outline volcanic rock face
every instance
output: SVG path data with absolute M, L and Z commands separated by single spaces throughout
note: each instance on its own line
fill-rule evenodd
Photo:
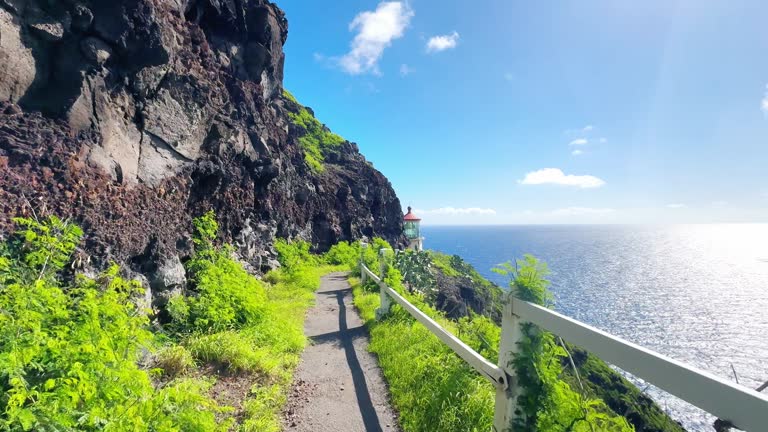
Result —
M 281 9 L 265 0 L 0 0 L 0 233 L 10 230 L 10 217 L 44 212 L 70 218 L 82 225 L 87 234 L 85 251 L 97 266 L 110 259 L 130 265 L 154 284 L 179 286 L 178 260 L 190 254 L 191 219 L 210 209 L 216 210 L 226 241 L 234 242 L 244 260 L 261 271 L 275 264 L 271 245 L 275 237 L 307 239 L 320 251 L 340 240 L 379 236 L 400 244 L 402 228 L 400 204 L 388 181 L 365 161 L 353 143 L 346 143 L 326 161 L 326 169 L 320 174 L 309 170 L 298 142 L 301 131 L 292 127 L 286 113 L 293 102 L 282 98 L 283 46 L 287 36 L 287 22 Z

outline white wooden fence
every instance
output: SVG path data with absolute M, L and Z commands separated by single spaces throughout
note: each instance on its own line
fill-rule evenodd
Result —
M 768 397 L 719 377 L 672 359 L 540 306 L 511 297 L 503 309 L 498 365 L 490 362 L 445 329 L 388 286 L 361 261 L 361 277 L 364 284 L 368 276 L 380 287 L 381 306 L 377 313 L 377 319 L 381 319 L 388 313 L 393 301 L 401 306 L 497 388 L 493 429 L 499 432 L 507 430 L 515 416 L 517 396 L 519 392 L 511 362 L 518 350 L 518 343 L 522 338 L 520 324 L 526 322 L 532 323 L 564 339 L 593 353 L 599 357 L 720 418 L 729 421 L 737 428 L 750 432 L 768 432 Z M 384 266 L 383 259 L 380 271 L 383 276 Z M 382 248 L 381 255 L 388 251 Z

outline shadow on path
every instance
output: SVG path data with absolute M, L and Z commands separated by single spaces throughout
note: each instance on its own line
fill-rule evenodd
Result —
M 305 350 L 296 374 L 293 396 L 289 401 L 286 411 L 286 430 L 298 432 L 394 432 L 399 430 L 396 412 L 392 408 L 389 401 L 389 392 L 377 362 L 376 356 L 368 351 L 368 332 L 352 304 L 352 291 L 347 281 L 346 274 L 335 273 L 323 277 L 315 305 L 309 312 L 305 324 L 305 333 L 312 342 Z
M 338 317 L 339 323 L 339 331 L 311 337 L 312 342 L 319 343 L 337 341 L 343 347 L 346 357 L 347 363 L 351 372 L 359 409 L 364 423 L 366 432 L 382 432 L 379 419 L 371 399 L 365 376 L 353 344 L 354 339 L 367 335 L 366 327 L 362 326 L 349 329 L 347 322 L 347 311 L 344 299 L 346 295 L 352 295 L 350 288 L 328 291 L 321 293 L 330 297 L 336 297 L 339 309 Z

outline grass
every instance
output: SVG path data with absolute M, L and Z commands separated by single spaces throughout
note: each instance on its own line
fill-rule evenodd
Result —
M 307 341 L 302 329 L 307 309 L 314 303 L 314 292 L 319 286 L 321 276 L 332 271 L 338 271 L 340 267 L 312 263 L 289 272 L 283 269 L 271 272 L 265 277 L 264 290 L 266 294 L 263 316 L 258 320 L 248 323 L 240 328 L 207 334 L 192 334 L 180 342 L 201 365 L 214 366 L 214 370 L 222 370 L 229 374 L 241 374 L 243 379 L 252 381 L 253 385 L 242 403 L 242 411 L 236 414 L 240 421 L 237 430 L 244 432 L 257 431 L 281 431 L 281 414 L 292 379 L 293 374 Z
M 261 280 L 245 271 L 241 263 L 234 258 L 231 247 L 215 245 L 218 225 L 213 214 L 209 213 L 195 220 L 195 253 L 186 265 L 191 277 L 191 290 L 172 299 L 168 308 L 173 321 L 169 325 L 179 346 L 166 349 L 157 362 L 167 375 L 178 374 L 182 371 L 192 374 L 212 375 L 216 378 L 227 378 L 217 384 L 217 393 L 222 402 L 239 406 L 233 415 L 239 431 L 280 431 L 280 413 L 302 352 L 307 342 L 303 329 L 306 311 L 311 306 L 322 275 L 340 269 L 309 253 L 309 243 L 277 241 L 275 245 L 282 267 L 269 273 Z M 197 369 L 189 367 L 190 361 L 197 365 Z
M 275 413 L 279 413 L 287 401 L 286 393 L 282 385 L 276 384 L 269 386 L 254 386 L 251 390 L 249 399 L 245 402 L 244 409 L 246 419 L 241 426 L 240 430 L 243 432 L 278 432 L 281 430 L 280 423 L 275 420 Z
M 182 375 L 194 369 L 197 365 L 193 356 L 185 347 L 178 345 L 169 345 L 160 349 L 155 355 L 154 365 L 161 370 L 165 376 L 172 378 Z
M 495 391 L 492 385 L 473 370 L 425 327 L 413 319 L 398 305 L 393 306 L 391 315 L 386 321 L 375 322 L 375 311 L 380 305 L 378 293 L 364 289 L 356 278 L 350 278 L 354 296 L 354 302 L 370 331 L 371 336 L 370 351 L 377 354 L 379 363 L 388 382 L 394 405 L 400 415 L 401 428 L 406 431 L 489 431 L 492 425 Z M 454 334 L 459 334 L 458 325 L 444 318 L 436 311 L 416 298 L 405 293 L 409 300 Z M 464 342 L 475 343 L 474 338 L 468 338 Z

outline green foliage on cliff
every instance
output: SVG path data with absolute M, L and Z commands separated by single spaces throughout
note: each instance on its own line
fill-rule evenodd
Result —
M 315 172 L 321 173 L 325 171 L 324 163 L 326 154 L 338 148 L 345 140 L 338 135 L 332 132 L 322 124 L 287 91 L 284 91 L 284 97 L 298 106 L 298 112 L 288 112 L 288 116 L 293 124 L 300 127 L 307 132 L 299 138 L 299 142 L 304 152 L 305 160 L 311 169 Z
M 83 232 L 73 225 L 53 217 L 45 220 L 15 219 L 19 230 L 0 246 L 0 344 L 0 429 L 47 431 L 61 430 L 110 431 L 139 430 L 175 431 L 207 431 L 226 430 L 230 423 L 216 418 L 226 410 L 205 394 L 210 385 L 207 381 L 192 379 L 172 380 L 160 389 L 153 385 L 151 372 L 138 366 L 144 351 L 157 345 L 157 337 L 149 331 L 147 314 L 132 300 L 140 295 L 138 283 L 120 278 L 115 265 L 94 279 L 81 276 L 68 283 L 62 275 Z

